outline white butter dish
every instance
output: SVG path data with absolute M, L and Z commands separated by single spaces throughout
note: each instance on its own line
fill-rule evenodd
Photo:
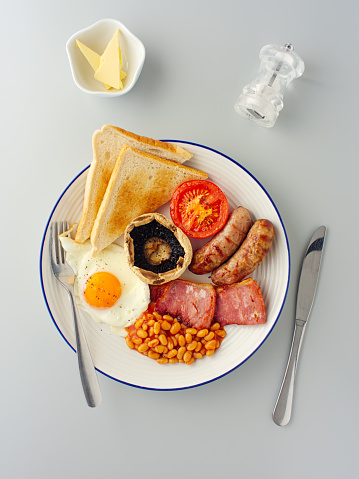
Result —
M 84 92 L 94 95 L 106 97 L 113 97 L 123 95 L 132 89 L 139 77 L 145 60 L 145 49 L 143 44 L 127 27 L 117 20 L 111 19 L 103 19 L 73 34 L 66 43 L 66 49 L 70 64 L 72 74 L 75 84 Z M 108 43 L 117 29 L 120 29 L 119 38 L 122 55 L 123 64 L 122 69 L 127 75 L 123 82 L 123 90 L 112 89 L 106 89 L 103 84 L 94 78 L 94 71 L 76 44 L 76 40 L 78 40 L 100 55 L 103 53 Z

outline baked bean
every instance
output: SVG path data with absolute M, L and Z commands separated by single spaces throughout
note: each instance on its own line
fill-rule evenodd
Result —
M 199 331 L 198 330 L 197 335 L 200 339 L 201 338 L 205 337 L 208 333 L 208 329 L 203 329 Z
M 212 341 L 208 341 L 205 345 L 205 349 L 210 350 L 214 350 L 216 347 L 216 340 L 210 340 Z
M 187 345 L 187 349 L 188 351 L 192 351 L 196 349 L 198 343 L 196 342 L 198 341 L 193 340 L 192 342 Z
M 157 363 L 161 364 L 165 364 L 168 363 L 169 360 L 167 358 L 163 357 L 158 359 L 157 358 Z
M 177 353 L 177 357 L 180 361 L 182 359 L 186 351 L 186 348 L 183 346 L 179 348 Z
M 163 345 L 159 345 L 155 347 L 155 352 L 157 352 L 161 354 L 164 352 L 165 347 Z
M 145 343 L 141 344 L 138 348 L 139 353 L 140 352 L 144 352 L 148 350 L 149 348 L 149 346 Z
M 196 335 L 197 333 L 197 329 L 193 328 L 187 328 L 186 331 L 186 333 L 188 333 L 192 335 Z
M 173 336 L 174 335 L 180 331 L 181 329 L 181 324 L 178 322 L 177 322 L 173 324 L 170 330 L 170 332 Z
M 224 338 L 226 336 L 226 332 L 223 328 L 223 330 L 218 330 L 216 331 L 216 335 L 221 336 L 219 337 Z
M 192 357 L 192 352 L 190 351 L 186 351 L 183 356 L 183 360 L 187 363 Z
M 143 339 L 148 337 L 148 333 L 142 329 L 139 329 L 137 332 L 137 336 Z
M 129 337 L 128 335 L 126 338 L 126 341 L 127 345 L 130 349 L 134 349 L 134 347 L 135 347 L 133 342 L 132 341 Z
M 171 324 L 167 321 L 163 321 L 161 325 L 161 328 L 166 331 L 170 330 L 171 328 Z
M 167 364 L 184 363 L 188 365 L 192 364 L 195 360 L 203 358 L 205 356 L 211 356 L 219 347 L 226 334 L 225 330 L 217 323 L 212 324 L 209 329 L 206 328 L 199 330 L 187 326 L 181 323 L 178 319 L 167 314 L 163 316 L 153 310 L 151 305 L 151 312 L 147 311 L 142 314 L 136 321 L 134 326 L 127 328 L 128 335 L 126 338 L 126 343 L 129 348 L 135 350 L 151 359 L 155 360 L 160 364 Z
M 202 343 L 201 342 L 197 342 L 197 345 L 195 349 L 195 352 L 199 352 L 200 351 L 202 347 Z
M 209 334 L 204 337 L 205 341 L 209 341 L 213 339 L 214 337 L 214 333 L 212 330 Z
M 135 323 L 135 328 L 138 329 L 141 327 L 144 321 L 144 319 L 140 318 L 141 319 L 137 319 Z
M 217 323 L 212 324 L 210 328 L 212 332 L 213 331 L 218 331 L 216 330 L 220 329 L 220 324 L 216 322 Z
M 148 353 L 148 357 L 152 359 L 158 359 L 160 356 L 160 354 L 156 352 L 152 351 L 149 351 Z

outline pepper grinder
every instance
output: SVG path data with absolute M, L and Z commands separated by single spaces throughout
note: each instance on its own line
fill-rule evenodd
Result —
M 260 68 L 259 73 L 254 81 L 245 86 L 234 108 L 240 115 L 252 120 L 259 125 L 265 127 L 272 127 L 275 123 L 283 106 L 283 95 L 285 90 L 292 80 L 299 77 L 303 74 L 305 66 L 303 61 L 299 55 L 294 52 L 294 48 L 292 44 L 288 43 L 283 46 L 271 44 L 265 46 L 261 49 L 259 54 L 260 62 Z

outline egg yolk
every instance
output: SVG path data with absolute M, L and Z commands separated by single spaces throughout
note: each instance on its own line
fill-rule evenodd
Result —
M 86 301 L 89 305 L 95 308 L 111 308 L 117 301 L 120 298 L 122 289 L 120 281 L 113 274 L 106 272 L 98 272 L 94 274 L 87 280 L 86 287 L 84 294 Z

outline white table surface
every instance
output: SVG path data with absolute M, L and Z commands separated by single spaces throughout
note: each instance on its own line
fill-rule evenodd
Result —
M 332 478 L 356 477 L 357 469 L 359 331 L 357 277 L 359 224 L 357 199 L 358 169 L 358 4 L 353 0 L 331 3 L 324 1 L 186 1 L 68 1 L 20 0 L 2 5 L 1 118 L 2 204 L 1 267 L 2 327 L 0 338 L 1 378 L 1 450 L 0 473 L 2 478 L 174 478 Z M 106 122 L 149 137 L 178 139 L 207 145 L 237 160 L 264 185 L 277 206 L 287 231 L 291 254 L 291 281 L 284 309 L 272 333 L 254 356 L 230 374 L 205 386 L 187 390 L 163 392 L 133 388 L 98 375 L 103 398 L 100 408 L 90 409 L 86 405 L 78 375 L 76 355 L 63 340 L 49 316 L 40 288 L 39 261 L 41 240 L 51 209 L 67 184 L 91 161 L 91 134 Z M 80 91 L 73 82 L 65 49 L 66 40 L 75 32 L 103 18 L 119 19 L 145 43 L 147 57 L 139 81 L 128 95 L 111 99 L 96 98 Z M 255 78 L 259 65 L 258 52 L 264 44 L 291 42 L 307 66 L 303 77 L 294 81 L 284 97 L 284 107 L 274 128 L 264 129 L 236 115 L 233 106 L 243 86 Z M 271 415 L 284 372 L 293 331 L 296 293 L 301 260 L 312 233 L 322 223 L 329 228 L 316 300 L 304 340 L 297 376 L 293 417 L 284 429 L 275 425 Z

